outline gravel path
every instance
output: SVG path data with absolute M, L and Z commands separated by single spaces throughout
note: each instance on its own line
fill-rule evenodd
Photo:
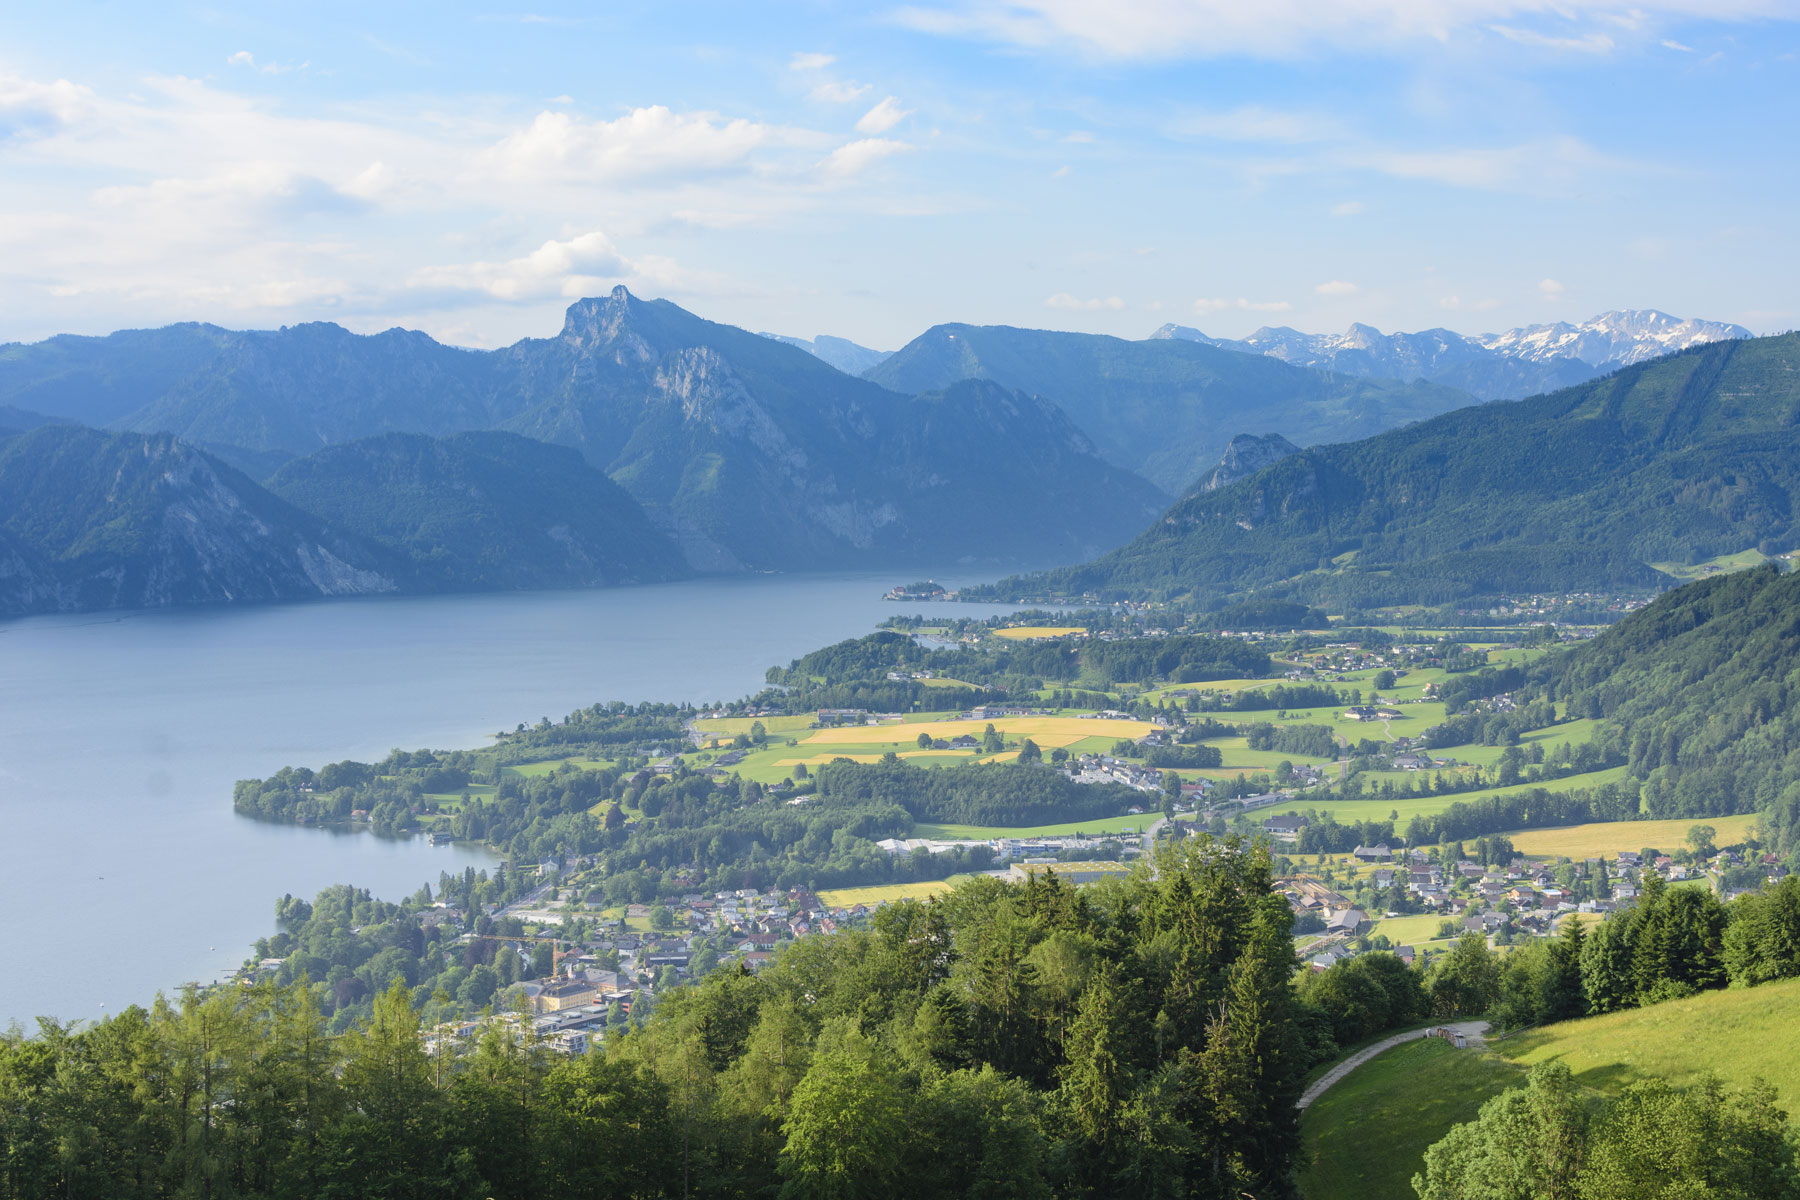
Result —
M 1305 1109 L 1327 1090 L 1357 1067 L 1390 1048 L 1425 1036 L 1427 1030 L 1411 1030 L 1390 1037 L 1364 1048 L 1338 1064 L 1307 1088 L 1297 1104 L 1298 1108 Z M 1471 1045 L 1479 1045 L 1489 1026 L 1487 1021 L 1472 1021 L 1451 1024 L 1432 1028 L 1447 1028 L 1464 1035 Z

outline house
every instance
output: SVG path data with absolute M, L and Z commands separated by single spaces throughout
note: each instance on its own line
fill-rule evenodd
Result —
M 1392 856 L 1390 848 L 1384 842 L 1372 847 L 1358 845 L 1352 852 L 1352 857 L 1361 862 L 1386 862 L 1391 860 Z
M 969 734 L 964 734 L 951 739 L 948 743 L 951 749 L 962 750 L 973 750 L 979 747 L 981 743 L 979 738 Z
M 1297 840 L 1300 831 L 1309 825 L 1309 818 L 1300 814 L 1282 814 L 1266 818 L 1262 823 L 1263 831 L 1280 840 L 1291 841 Z
M 1366 914 L 1359 910 L 1352 908 L 1334 911 L 1327 920 L 1327 932 L 1332 933 L 1344 933 L 1353 934 L 1367 921 Z

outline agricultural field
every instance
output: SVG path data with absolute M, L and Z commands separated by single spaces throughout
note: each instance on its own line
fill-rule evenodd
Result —
M 992 630 L 993 635 L 1003 639 L 1016 641 L 1050 639 L 1087 632 L 1086 627 L 1068 626 L 1011 626 Z
M 1449 917 L 1439 914 L 1416 914 L 1392 918 L 1380 918 L 1368 932 L 1368 936 L 1385 935 L 1394 946 L 1407 945 L 1418 947 L 1437 939 L 1439 926 Z
M 1442 1039 L 1418 1039 L 1386 1051 L 1351 1072 L 1302 1113 L 1298 1182 L 1304 1200 L 1394 1200 L 1412 1195 L 1410 1178 L 1419 1169 L 1425 1150 L 1455 1124 L 1474 1119 L 1485 1100 L 1523 1081 L 1523 1072 L 1508 1061 L 1471 1049 L 1457 1049 Z
M 1709 825 L 1715 829 L 1717 845 L 1728 846 L 1743 842 L 1758 818 L 1753 814 L 1733 816 L 1597 823 L 1557 828 L 1513 832 L 1508 835 L 1521 853 L 1541 857 L 1566 857 L 1574 859 L 1615 855 L 1620 850 L 1634 851 L 1651 846 L 1667 854 L 1685 844 L 1686 832 L 1695 825 Z
M 502 773 L 519 777 L 530 778 L 549 775 L 566 765 L 581 770 L 595 770 L 608 768 L 616 765 L 610 760 L 586 758 L 566 758 L 511 765 L 501 768 Z
M 830 907 L 849 907 L 859 904 L 870 906 L 907 899 L 922 900 L 950 890 L 971 876 L 964 874 L 952 876 L 944 880 L 899 884 L 823 890 L 818 893 L 820 900 Z
M 811 714 L 775 715 L 761 717 L 733 717 L 700 719 L 693 722 L 694 728 L 703 734 L 714 735 L 727 740 L 742 735 L 748 736 L 755 724 L 761 723 L 770 737 L 811 730 L 815 719 Z
M 915 824 L 912 835 L 916 838 L 951 840 L 988 840 L 996 838 L 1029 838 L 1124 832 L 1143 832 L 1161 816 L 1159 812 L 1148 812 L 1141 814 L 1129 814 L 1083 821 L 1031 827 L 988 827 L 968 825 L 923 823 Z
M 840 746 L 873 747 L 883 750 L 915 745 L 920 733 L 947 740 L 964 735 L 980 738 L 990 722 L 1000 734 L 1011 739 L 1033 739 L 1041 748 L 1050 749 L 1092 737 L 1137 739 L 1158 729 L 1147 721 L 1082 718 L 1067 716 L 1000 717 L 992 721 L 932 719 L 876 726 L 850 726 L 818 730 L 800 741 L 801 747 L 821 749 Z

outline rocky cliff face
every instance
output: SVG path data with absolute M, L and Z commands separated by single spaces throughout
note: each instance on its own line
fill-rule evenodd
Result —
M 106 434 L 85 428 L 52 426 L 0 440 L 0 613 L 302 599 L 392 591 L 397 585 L 378 552 L 330 534 L 315 520 L 275 499 L 243 475 L 168 435 Z
M 1247 434 L 1240 434 L 1232 440 L 1214 471 L 1201 484 L 1202 490 L 1213 490 L 1249 476 L 1271 464 L 1300 451 L 1298 447 L 1279 434 L 1272 433 L 1259 437 Z

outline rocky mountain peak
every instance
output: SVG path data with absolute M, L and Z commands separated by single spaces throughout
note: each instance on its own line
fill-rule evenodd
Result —
M 1214 490 L 1246 477 L 1282 459 L 1300 452 L 1300 448 L 1278 433 L 1260 435 L 1240 434 L 1233 438 L 1216 468 L 1201 485 L 1201 490 Z

